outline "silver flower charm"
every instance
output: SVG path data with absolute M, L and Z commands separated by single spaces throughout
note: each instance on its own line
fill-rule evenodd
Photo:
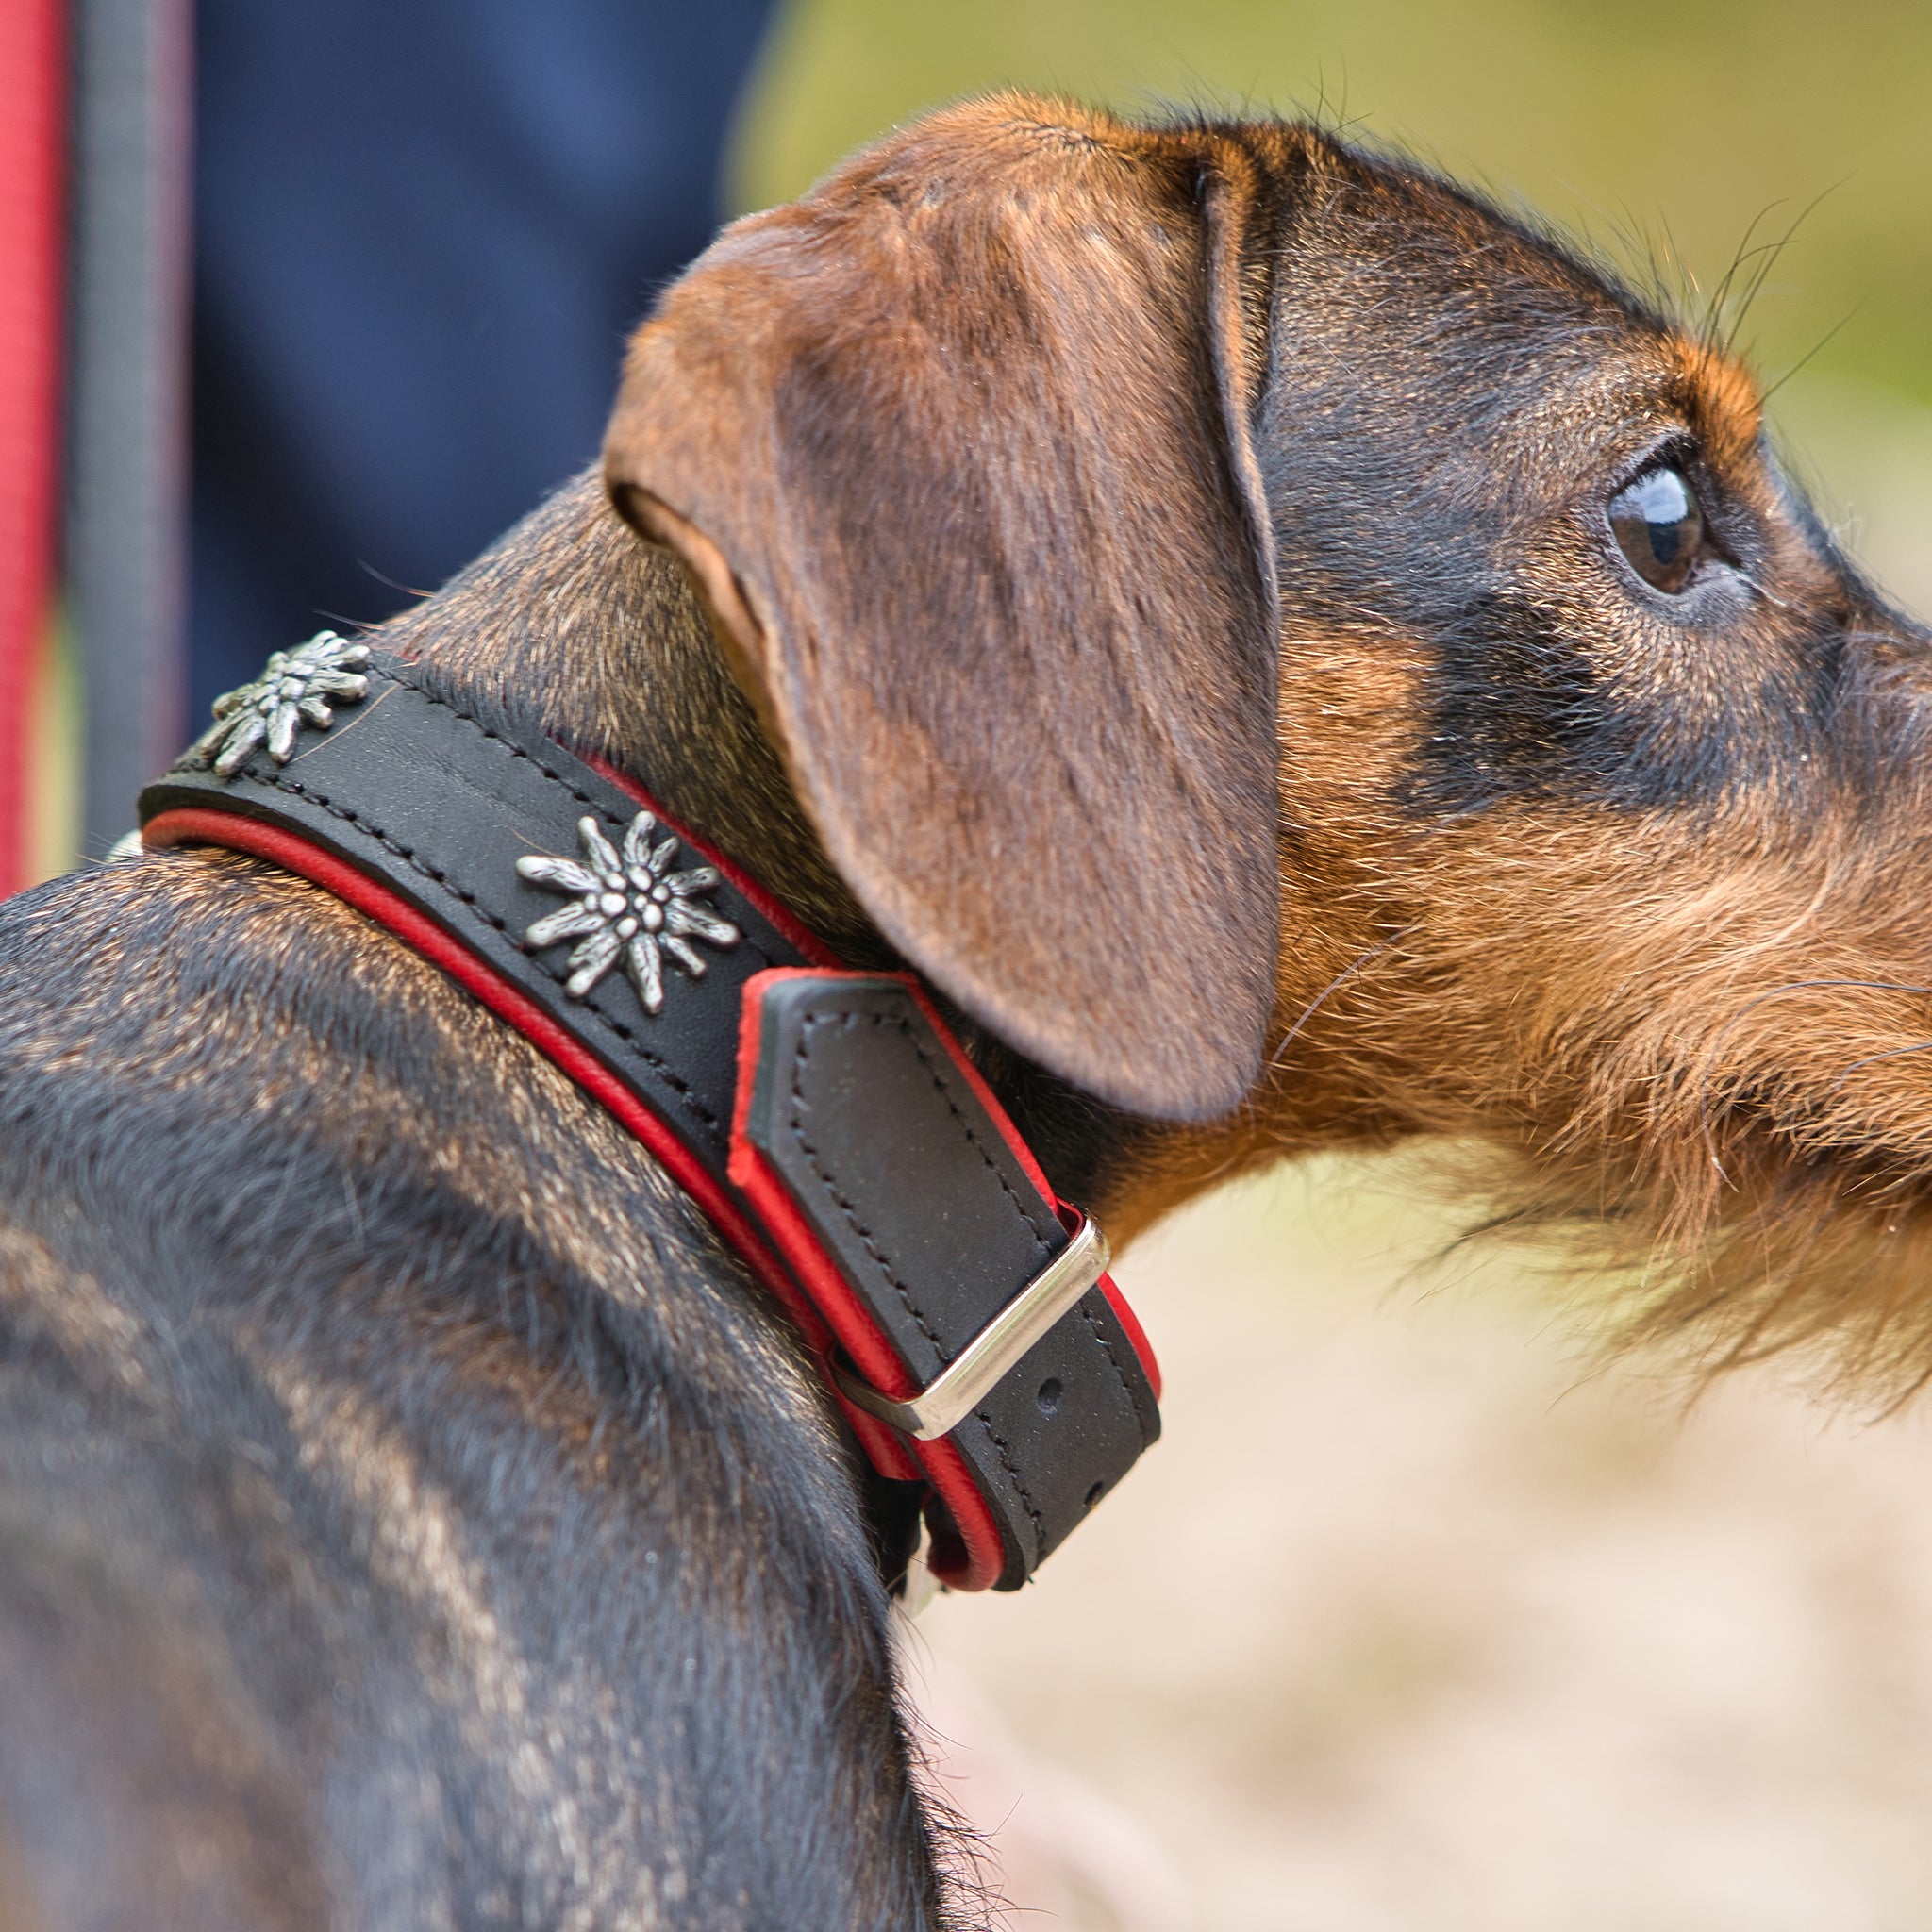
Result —
M 325 630 L 293 650 L 272 654 L 261 678 L 217 697 L 212 708 L 215 723 L 192 747 L 188 758 L 227 779 L 264 741 L 276 764 L 287 763 L 292 753 L 300 723 L 305 721 L 319 730 L 328 728 L 334 718 L 329 699 L 344 705 L 358 702 L 367 694 L 369 680 L 355 668 L 369 660 L 370 648 Z
M 526 946 L 538 951 L 570 938 L 580 940 L 568 958 L 567 995 L 582 999 L 623 956 L 626 972 L 646 1011 L 656 1014 L 664 1001 L 661 954 L 667 952 L 692 976 L 702 976 L 707 963 L 689 941 L 694 938 L 722 950 L 737 945 L 741 932 L 697 899 L 719 884 L 719 874 L 709 866 L 669 872 L 680 842 L 675 835 L 651 844 L 658 824 L 649 811 L 640 811 L 625 834 L 621 856 L 591 816 L 577 821 L 586 862 L 531 855 L 517 860 L 518 874 L 535 884 L 575 895 L 577 900 L 530 925 L 524 936 Z

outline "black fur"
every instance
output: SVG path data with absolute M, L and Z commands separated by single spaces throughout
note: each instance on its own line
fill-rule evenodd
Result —
M 855 1506 L 853 1465 L 789 1334 L 682 1196 L 625 1135 L 453 986 L 311 889 L 244 858 L 185 853 L 99 870 L 16 900 L 0 928 L 0 1189 L 20 1205 L 3 1241 L 7 1350 L 0 1375 L 0 1666 L 8 1684 L 0 1798 L 49 1924 L 180 1925 L 652 1924 L 907 1926 L 937 1915 L 932 1858 L 889 1687 L 886 1609 Z

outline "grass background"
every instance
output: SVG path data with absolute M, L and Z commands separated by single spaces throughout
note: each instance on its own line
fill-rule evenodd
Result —
M 1932 8 L 1895 0 L 1842 0 L 1829 8 L 1780 0 L 1487 0 L 1451 6 L 1422 0 L 976 0 L 967 5 L 895 0 L 792 0 L 744 111 L 731 195 L 741 208 L 792 197 L 836 158 L 912 112 L 962 92 L 1011 83 L 1140 109 L 1172 101 L 1240 110 L 1307 110 L 1389 140 L 1607 239 L 1621 234 L 1676 260 L 1708 287 L 1755 226 L 1774 236 L 1816 201 L 1753 321 L 1766 366 L 1782 370 L 1844 323 L 1815 360 L 1819 373 L 1857 376 L 1932 406 L 1932 128 L 1924 85 L 1932 69 Z

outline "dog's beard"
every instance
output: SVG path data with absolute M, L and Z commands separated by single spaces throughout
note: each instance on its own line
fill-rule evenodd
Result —
M 1698 1378 L 1782 1353 L 1834 1396 L 1880 1409 L 1908 1400 L 1932 1374 L 1932 945 L 1912 932 L 1906 847 L 1819 840 L 1741 868 L 1707 827 L 1660 868 L 1656 845 L 1633 839 L 1643 867 L 1605 871 L 1600 841 L 1546 840 L 1537 855 L 1542 911 L 1508 937 L 1415 928 L 1336 1000 L 1338 1033 L 1403 1042 L 1399 1054 L 1354 1057 L 1350 1074 L 1430 1139 L 1436 1187 L 1482 1207 L 1462 1218 L 1474 1239 L 1502 1239 L 1595 1312 L 1614 1342 L 1662 1353 Z

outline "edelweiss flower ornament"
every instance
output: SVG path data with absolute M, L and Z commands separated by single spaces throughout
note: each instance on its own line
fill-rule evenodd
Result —
M 211 767 L 219 777 L 229 778 L 264 741 L 276 764 L 289 762 L 301 721 L 324 731 L 334 722 L 330 699 L 341 704 L 358 703 L 368 692 L 368 678 L 355 668 L 369 660 L 369 646 L 351 642 L 326 629 L 291 651 L 272 654 L 261 678 L 217 697 L 212 707 L 215 723 L 191 748 L 188 757 L 192 763 Z
M 652 813 L 640 810 L 625 832 L 621 856 L 591 816 L 577 822 L 586 862 L 530 855 L 517 860 L 518 874 L 537 885 L 575 895 L 577 901 L 529 925 L 524 943 L 538 951 L 568 939 L 581 939 L 568 958 L 567 995 L 581 1000 L 620 958 L 645 1010 L 656 1015 L 664 1000 L 661 954 L 667 952 L 693 977 L 703 975 L 707 962 L 690 942 L 693 938 L 723 950 L 738 944 L 740 931 L 696 897 L 717 887 L 720 874 L 709 865 L 671 873 L 680 841 L 674 835 L 651 844 L 658 824 Z

